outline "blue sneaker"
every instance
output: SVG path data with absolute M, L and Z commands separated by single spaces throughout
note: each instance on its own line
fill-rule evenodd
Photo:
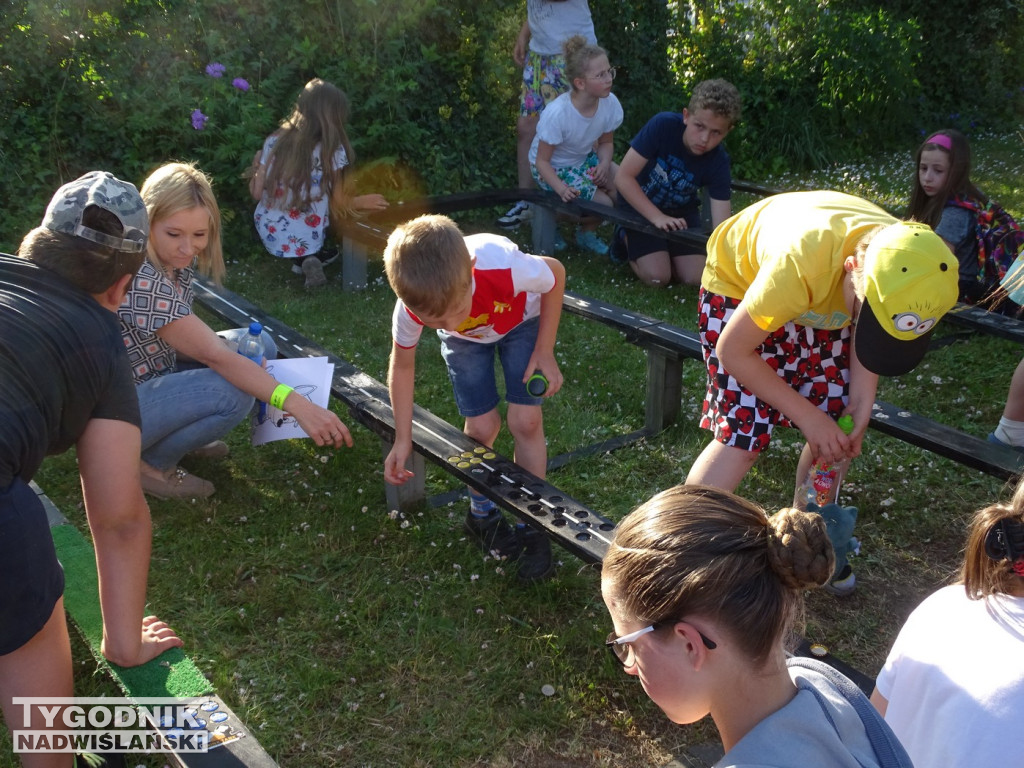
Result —
M 600 256 L 604 256 L 608 254 L 609 248 L 607 244 L 600 239 L 593 230 L 576 230 L 575 238 L 577 245 Z
M 553 250 L 557 253 L 563 251 L 567 246 L 566 242 L 562 236 L 561 233 L 556 230 L 555 235 L 553 246 Z
M 1016 446 L 1005 442 L 997 437 L 994 432 L 988 434 L 987 438 L 987 442 L 1007 448 L 1010 448 L 1019 453 L 1024 454 L 1024 446 Z

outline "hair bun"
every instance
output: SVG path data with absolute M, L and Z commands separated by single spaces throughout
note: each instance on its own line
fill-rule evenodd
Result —
M 771 516 L 768 521 L 769 540 L 768 549 L 769 561 L 773 570 L 785 586 L 795 589 L 803 589 L 821 586 L 831 578 L 835 565 L 835 557 L 824 520 L 820 515 L 786 507 Z

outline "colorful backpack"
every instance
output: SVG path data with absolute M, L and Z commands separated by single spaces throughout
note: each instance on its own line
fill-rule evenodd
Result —
M 978 246 L 978 280 L 984 283 L 993 285 L 1003 278 L 1020 253 L 1024 250 L 1024 232 L 1015 220 L 997 203 L 991 200 L 984 204 L 974 199 L 956 196 L 951 201 L 953 205 L 972 211 L 977 217 L 976 237 Z

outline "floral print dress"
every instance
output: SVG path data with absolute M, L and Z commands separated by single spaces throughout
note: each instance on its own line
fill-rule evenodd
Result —
M 284 204 L 279 207 L 272 207 L 267 203 L 272 191 L 266 190 L 254 213 L 255 227 L 267 251 L 274 256 L 285 258 L 299 258 L 316 254 L 323 246 L 325 232 L 329 224 L 329 197 L 322 192 L 323 169 L 321 157 L 321 148 L 319 144 L 314 148 L 312 159 L 312 186 L 309 206 L 303 209 Z M 272 150 L 278 139 L 278 134 L 273 134 L 265 140 L 260 161 L 265 175 L 272 160 Z M 349 164 L 344 147 L 338 147 L 332 159 L 332 169 L 335 173 Z M 293 198 L 292 192 L 280 186 L 272 192 L 275 198 Z

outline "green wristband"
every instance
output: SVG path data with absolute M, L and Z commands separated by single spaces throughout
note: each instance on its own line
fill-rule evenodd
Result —
M 285 401 L 290 393 L 294 391 L 292 387 L 284 384 L 279 384 L 274 390 L 269 401 L 270 405 L 279 410 L 285 410 L 284 405 Z

